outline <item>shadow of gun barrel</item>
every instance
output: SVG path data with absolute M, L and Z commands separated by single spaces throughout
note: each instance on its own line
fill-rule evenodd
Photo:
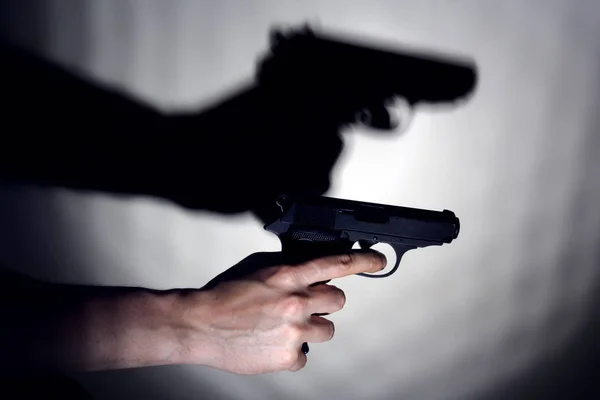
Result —
M 335 37 L 303 28 L 285 33 L 277 29 L 271 32 L 271 52 L 260 61 L 257 76 L 258 81 L 270 89 L 300 92 L 314 92 L 315 100 L 323 104 L 342 104 L 351 108 L 361 108 L 396 97 L 403 97 L 411 106 L 420 102 L 435 103 L 450 103 L 466 97 L 474 91 L 477 81 L 477 69 L 474 61 L 465 57 L 419 52 L 401 48 L 387 49 L 382 46 Z

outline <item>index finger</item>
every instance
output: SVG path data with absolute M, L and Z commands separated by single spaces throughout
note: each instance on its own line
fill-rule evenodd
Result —
M 383 254 L 373 250 L 361 251 L 360 250 L 339 255 L 331 256 L 315 259 L 303 264 L 294 267 L 295 272 L 302 280 L 301 284 L 307 286 L 315 283 L 352 275 L 359 273 L 371 273 L 378 272 L 385 268 L 386 264 L 386 258 Z

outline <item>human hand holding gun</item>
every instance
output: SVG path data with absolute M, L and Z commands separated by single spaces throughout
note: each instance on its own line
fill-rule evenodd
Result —
M 459 234 L 460 222 L 453 212 L 446 210 L 441 212 L 322 197 L 296 198 L 281 196 L 276 200 L 281 211 L 278 217 L 264 228 L 276 234 L 282 243 L 282 252 L 255 254 L 213 279 L 204 289 L 215 293 L 216 298 L 235 299 L 233 303 L 214 304 L 230 312 L 218 312 L 219 321 L 213 323 L 219 336 L 227 338 L 221 348 L 238 350 L 236 357 L 215 357 L 237 372 L 258 371 L 253 373 L 271 372 L 278 369 L 298 370 L 306 364 L 309 348 L 307 342 L 321 342 L 331 340 L 335 331 L 333 323 L 321 316 L 341 310 L 345 302 L 344 293 L 338 288 L 327 283 L 331 280 L 355 274 L 372 278 L 388 277 L 396 271 L 405 252 L 413 249 L 452 242 Z M 388 267 L 385 256 L 369 249 L 377 243 L 387 243 L 396 251 L 396 261 L 390 271 L 382 274 L 374 274 Z M 352 251 L 354 243 L 359 243 L 361 250 Z
M 357 274 L 374 278 L 388 277 L 396 271 L 405 252 L 411 249 L 450 242 L 459 235 L 459 221 L 451 211 L 438 212 L 319 197 L 329 185 L 323 170 L 330 170 L 342 149 L 338 141 L 340 129 L 349 124 L 359 123 L 380 130 L 394 130 L 398 125 L 388 110 L 391 100 L 401 96 L 411 108 L 420 103 L 452 103 L 470 93 L 475 83 L 475 72 L 471 65 L 412 55 L 402 55 L 339 41 L 306 30 L 289 34 L 273 32 L 271 55 L 263 60 L 258 75 L 262 95 L 272 99 L 287 99 L 271 105 L 268 116 L 260 119 L 270 124 L 268 131 L 278 131 L 272 127 L 288 127 L 280 133 L 302 132 L 300 139 L 280 152 L 268 152 L 269 172 L 259 176 L 269 185 L 258 191 L 266 199 L 273 199 L 284 192 L 291 195 L 277 197 L 277 210 L 257 206 L 254 211 L 266 224 L 264 228 L 278 235 L 282 244 L 282 253 L 251 257 L 215 278 L 204 289 L 223 290 L 219 282 L 246 282 L 242 279 L 257 280 L 256 270 L 275 264 L 280 267 L 269 267 L 270 273 L 304 277 L 303 287 L 291 286 L 296 290 L 273 298 L 279 306 L 267 303 L 274 310 L 290 310 L 286 305 L 293 304 L 293 318 L 283 312 L 279 321 L 280 333 L 274 336 L 286 351 L 268 352 L 264 346 L 254 347 L 254 353 L 273 361 L 270 368 L 296 370 L 305 365 L 310 341 L 317 342 L 332 339 L 333 323 L 321 317 L 342 308 L 335 299 L 341 297 L 340 290 L 328 284 L 331 279 L 339 277 L 340 257 L 368 257 L 372 260 L 381 260 L 381 254 L 369 250 L 375 243 L 389 243 L 396 251 L 396 264 L 385 274 L 366 274 L 385 268 L 385 263 L 362 270 L 360 260 L 357 267 L 347 267 L 345 275 Z M 319 272 L 320 281 L 306 278 L 310 271 L 322 270 L 332 272 L 337 264 L 338 273 Z M 259 316 L 246 327 L 250 330 L 263 326 Z M 329 302 L 312 300 L 314 295 L 329 296 Z M 352 250 L 354 243 L 359 243 L 362 253 Z M 253 348 L 252 343 L 245 343 L 246 352 Z M 272 144 L 278 143 L 277 137 L 272 137 Z M 236 307 L 236 315 L 243 311 Z

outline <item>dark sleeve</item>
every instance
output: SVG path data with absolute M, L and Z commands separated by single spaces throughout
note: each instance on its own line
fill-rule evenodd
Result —
M 0 180 L 115 192 L 136 193 L 152 192 L 151 183 L 157 171 L 149 167 L 160 162 L 162 148 L 161 140 L 166 130 L 166 117 L 151 107 L 111 90 L 96 85 L 46 60 L 5 44 L 0 44 L 0 82 L 2 105 L 0 132 Z

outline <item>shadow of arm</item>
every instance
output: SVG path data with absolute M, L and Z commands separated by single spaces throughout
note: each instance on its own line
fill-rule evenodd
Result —
M 4 45 L 1 49 L 1 75 L 3 96 L 6 100 L 2 122 L 3 126 L 0 138 L 0 178 L 10 181 L 118 192 L 150 191 L 145 169 L 148 160 L 156 157 L 159 147 L 159 137 L 164 128 L 166 119 L 164 115 L 150 107 L 118 93 L 93 84 L 48 61 L 19 49 Z

